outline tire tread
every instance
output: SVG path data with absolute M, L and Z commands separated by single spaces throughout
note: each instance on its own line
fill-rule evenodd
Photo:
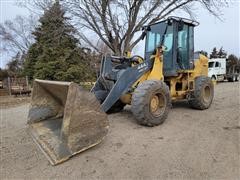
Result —
M 191 106 L 192 107 L 196 109 L 205 110 L 203 109 L 208 109 L 210 106 L 211 105 L 214 94 L 214 90 L 212 82 L 210 78 L 209 77 L 201 76 L 199 77 L 197 77 L 195 81 L 195 88 L 194 92 L 193 97 L 192 99 L 188 101 Z M 202 101 L 202 94 L 201 89 L 203 85 L 206 85 L 204 84 L 208 84 L 212 90 L 212 95 L 211 102 L 208 104 L 204 104 Z
M 132 111 L 139 124 L 152 127 L 163 123 L 166 118 L 167 118 L 168 112 L 171 106 L 171 102 L 169 90 L 168 86 L 162 81 L 156 80 L 147 80 L 138 86 L 135 90 L 133 94 L 132 101 Z M 146 116 L 144 109 L 148 107 L 145 106 L 147 105 L 146 100 L 148 97 L 146 96 L 149 96 L 149 92 L 152 91 L 153 88 L 159 88 L 157 87 L 162 88 L 163 92 L 165 92 L 167 97 L 167 103 L 165 111 L 162 117 L 161 116 L 161 121 L 158 122 L 160 123 L 154 123 L 150 121 L 152 120 L 147 119 Z

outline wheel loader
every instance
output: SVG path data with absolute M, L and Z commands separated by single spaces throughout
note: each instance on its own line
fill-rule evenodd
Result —
M 143 27 L 142 39 L 145 39 L 145 57 L 135 56 L 120 57 L 107 55 L 103 58 L 101 63 L 100 74 L 93 88 L 88 92 L 76 84 L 71 82 L 62 82 L 39 80 L 34 81 L 32 100 L 28 117 L 29 131 L 35 141 L 53 165 L 60 163 L 68 159 L 74 155 L 96 145 L 101 142 L 108 132 L 109 124 L 106 113 L 120 112 L 126 105 L 131 105 L 131 111 L 137 122 L 142 125 L 149 126 L 154 126 L 162 124 L 166 118 L 171 107 L 171 102 L 181 100 L 187 100 L 191 107 L 202 110 L 209 108 L 213 100 L 214 90 L 213 84 L 210 78 L 208 78 L 208 58 L 198 53 L 194 53 L 194 27 L 198 25 L 197 22 L 183 18 L 175 17 L 171 17 L 163 21 Z

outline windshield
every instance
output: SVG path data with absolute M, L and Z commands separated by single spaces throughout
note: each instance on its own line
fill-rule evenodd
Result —
M 214 62 L 209 62 L 208 65 L 209 69 L 210 68 L 214 67 Z
M 161 45 L 164 33 L 166 32 L 167 24 L 164 22 L 156 24 L 155 24 L 150 27 L 151 29 L 151 30 L 147 32 L 146 50 L 147 53 L 152 52 L 157 48 L 155 47 L 159 47 Z M 168 43 L 167 43 L 168 45 L 170 44 Z
M 157 47 L 159 47 L 163 40 L 163 44 L 166 48 L 166 52 L 165 50 L 163 54 L 164 56 L 164 60 L 170 63 L 165 63 L 165 66 L 171 65 L 170 62 L 173 56 L 172 54 L 173 50 L 173 25 L 169 25 L 165 22 L 160 22 L 162 23 L 155 24 L 150 27 L 151 29 L 151 30 L 147 32 L 146 45 L 146 51 L 145 56 L 147 59 L 151 57 L 151 55 L 153 55 Z

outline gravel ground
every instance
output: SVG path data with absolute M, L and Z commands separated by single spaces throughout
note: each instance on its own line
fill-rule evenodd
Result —
M 26 121 L 28 108 L 29 104 L 22 104 L 17 107 L 1 109 L 1 114 L 0 133 L 1 137 L 0 146 L 1 157 L 0 164 L 1 168 L 0 179 L 43 179 L 48 178 L 65 179 L 175 179 L 223 179 L 232 180 L 239 179 L 240 166 L 239 155 L 240 134 L 239 113 L 240 106 L 239 101 L 240 92 L 239 83 L 229 83 L 221 83 L 216 86 L 214 101 L 210 109 L 203 111 L 194 110 L 189 108 L 187 104 L 183 102 L 174 104 L 166 121 L 163 125 L 152 128 L 149 128 L 137 125 L 128 107 L 122 112 L 108 116 L 110 123 L 110 132 L 103 142 L 97 146 L 74 157 L 68 161 L 57 166 L 51 166 L 45 157 L 33 142 L 26 132 Z
M 31 98 L 28 96 L 17 96 L 19 97 L 11 96 L 0 96 L 0 109 L 5 109 L 18 106 L 29 103 Z

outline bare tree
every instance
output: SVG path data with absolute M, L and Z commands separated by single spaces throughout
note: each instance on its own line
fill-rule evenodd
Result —
M 217 56 L 218 52 L 216 47 L 214 47 L 210 55 L 210 59 L 215 58 L 219 57 Z
M 226 58 L 227 56 L 227 52 L 222 48 L 224 47 L 221 47 L 218 53 L 218 57 L 221 58 Z
M 17 6 L 25 8 L 31 12 L 31 14 L 35 14 L 36 15 L 41 16 L 45 10 L 52 6 L 53 4 L 56 0 L 55 1 L 53 0 L 33 0 L 29 1 L 17 1 L 16 4 Z
M 235 65 L 239 64 L 240 67 L 239 61 L 236 55 L 232 54 L 230 54 L 227 59 L 227 64 L 230 65 Z
M 33 43 L 34 37 L 33 39 L 32 31 L 35 27 L 36 23 L 37 22 L 35 17 L 33 16 L 25 17 L 21 16 L 17 16 L 14 20 L 10 21 L 10 20 L 5 21 L 3 24 L 0 24 L 0 37 L 1 45 L 0 50 L 2 51 L 6 51 L 17 54 L 18 52 L 22 52 L 20 53 L 23 54 L 28 51 L 29 46 Z
M 183 11 L 190 15 L 190 17 L 194 17 L 194 11 L 191 7 L 197 3 L 201 5 L 217 18 L 221 14 L 220 6 L 227 5 L 227 1 L 207 0 L 90 0 L 70 0 L 63 3 L 72 15 L 77 18 L 75 22 L 80 28 L 79 34 L 82 39 L 96 50 L 99 50 L 92 41 L 88 37 L 89 30 L 94 33 L 104 43 L 116 54 L 120 55 L 129 50 L 131 51 L 134 46 L 141 40 L 141 36 L 134 38 L 135 33 L 140 30 L 142 26 L 151 24 L 163 19 L 170 15 L 172 13 L 178 10 Z

